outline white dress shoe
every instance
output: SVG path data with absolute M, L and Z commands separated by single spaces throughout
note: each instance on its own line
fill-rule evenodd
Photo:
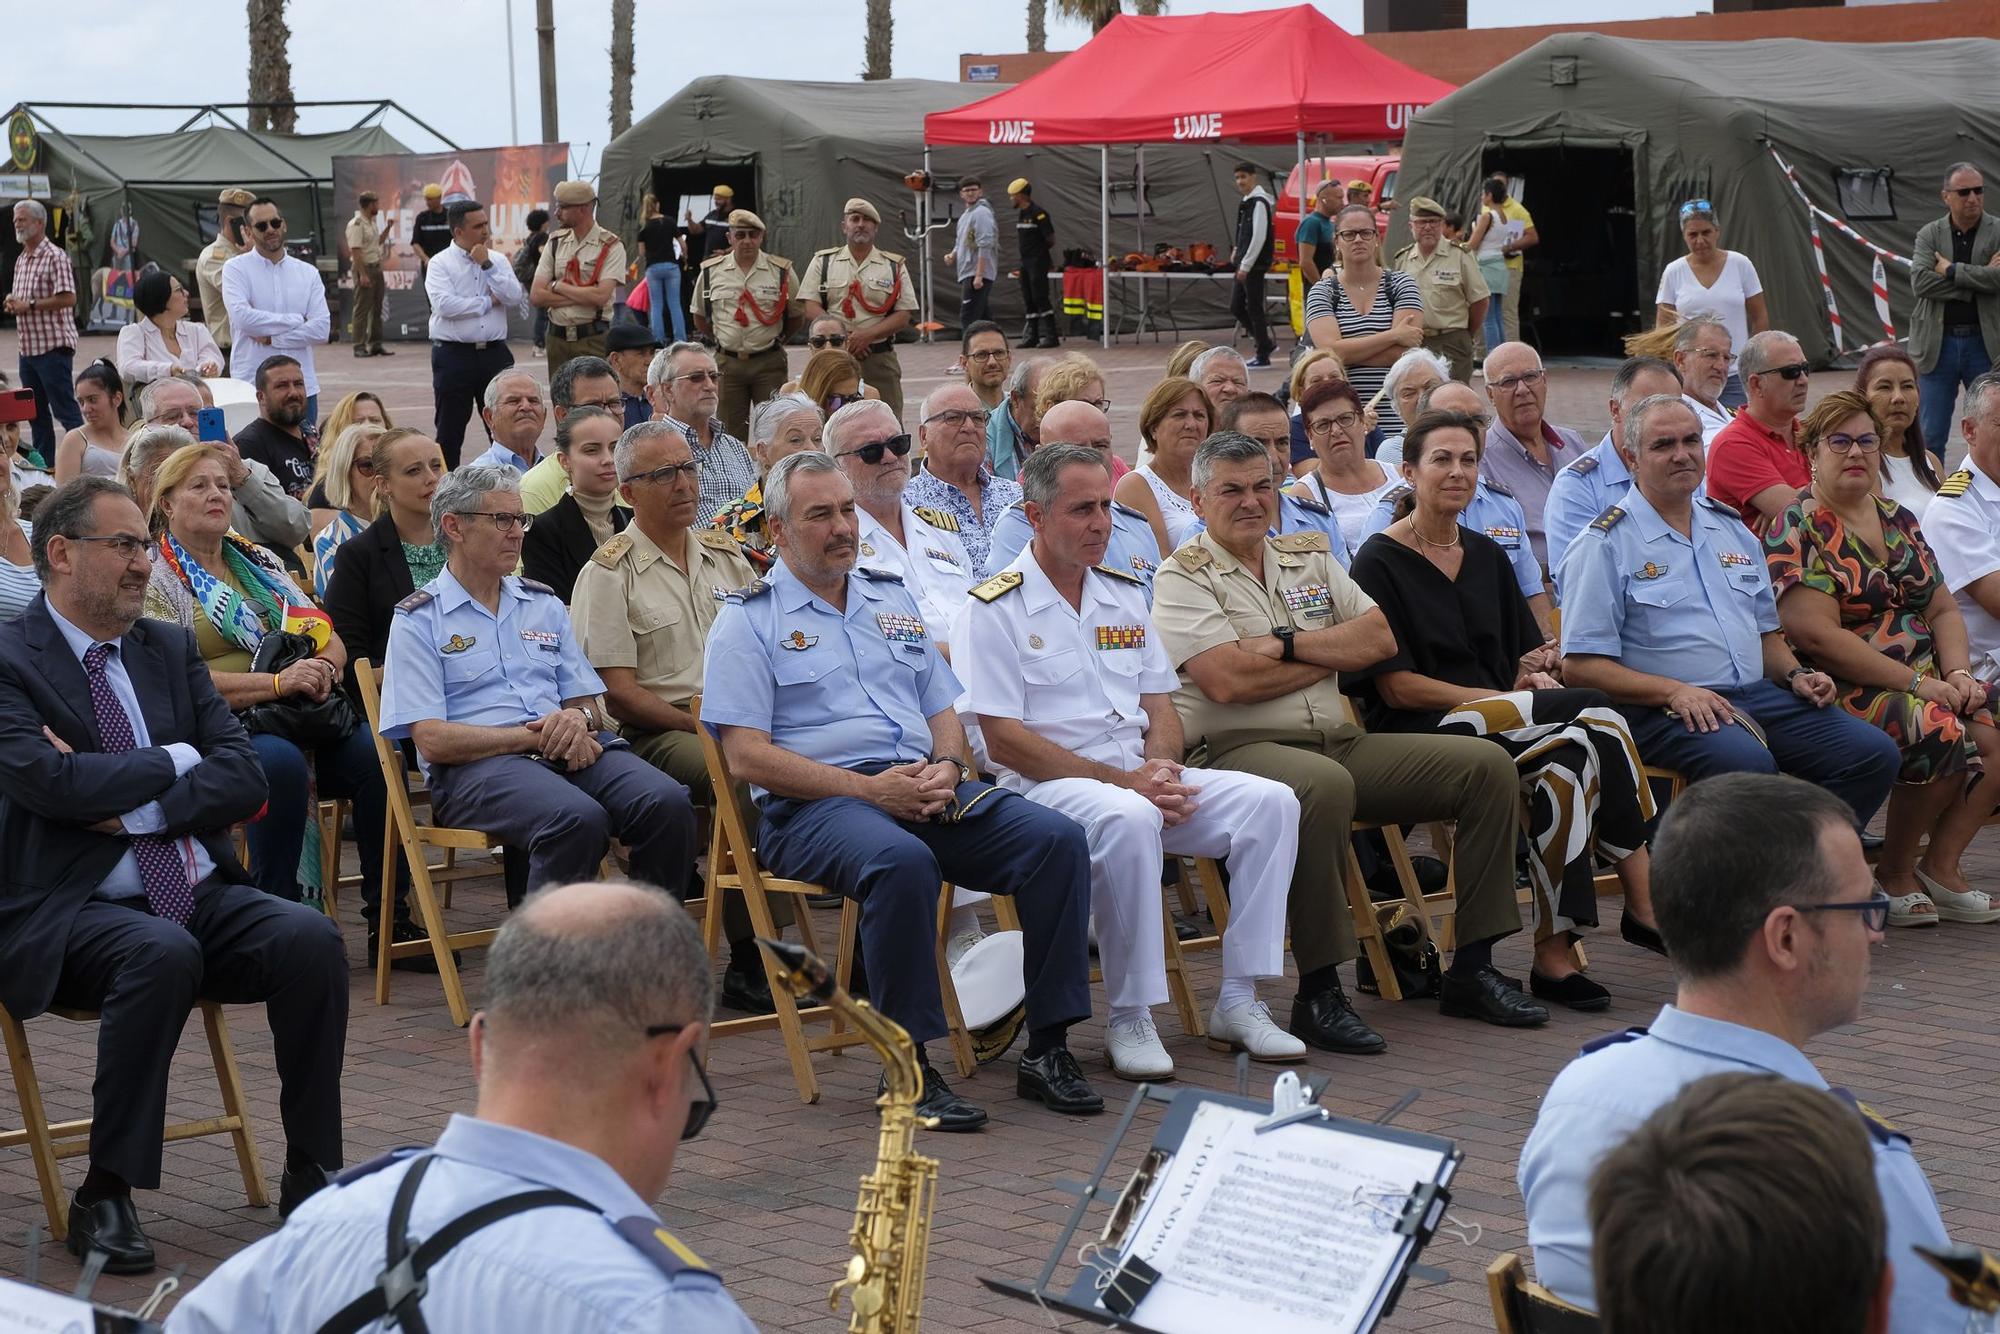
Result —
M 1143 1014 L 1135 1018 L 1109 1022 L 1106 1033 L 1106 1052 L 1113 1071 L 1119 1078 L 1134 1082 L 1166 1080 L 1174 1075 L 1173 1063 L 1161 1042 L 1150 1014 Z
M 1208 1039 L 1210 1047 L 1224 1051 L 1245 1050 L 1253 1060 L 1269 1062 L 1294 1062 L 1304 1059 L 1307 1048 L 1301 1040 L 1275 1024 L 1264 1001 L 1252 999 L 1225 1006 L 1218 1004 L 1208 1018 Z

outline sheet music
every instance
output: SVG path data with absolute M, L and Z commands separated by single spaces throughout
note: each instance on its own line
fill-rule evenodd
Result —
M 95 1314 L 88 1303 L 63 1295 L 7 1280 L 0 1280 L 0 1334 L 85 1334 L 95 1328 Z
M 1369 1329 L 1386 1299 L 1385 1287 L 1413 1242 L 1393 1229 L 1413 1188 L 1437 1179 L 1446 1156 L 1434 1150 L 1349 1133 L 1314 1123 L 1289 1125 L 1260 1136 L 1253 1129 L 1267 1114 L 1206 1102 L 1195 1110 L 1184 1139 L 1165 1169 L 1131 1235 L 1129 1249 L 1163 1274 L 1133 1314 L 1135 1319 L 1162 1334 L 1206 1334 L 1233 1327 L 1254 1328 L 1261 1334 L 1325 1334 Z

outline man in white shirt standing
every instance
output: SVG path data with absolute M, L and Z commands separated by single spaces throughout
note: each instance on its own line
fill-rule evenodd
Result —
M 252 383 L 264 359 L 281 353 L 297 358 L 304 372 L 308 394 L 306 424 L 316 426 L 319 387 L 312 349 L 328 340 L 331 320 L 322 279 L 316 267 L 285 253 L 286 222 L 277 203 L 262 197 L 251 204 L 246 221 L 253 247 L 224 264 L 221 284 L 233 339 L 229 371 L 233 378 Z
M 458 200 L 446 209 L 453 241 L 429 261 L 424 282 L 431 309 L 429 333 L 433 346 L 434 435 L 450 468 L 458 467 L 465 428 L 494 377 L 515 364 L 507 345 L 509 311 L 521 305 L 524 291 L 510 263 L 489 251 L 490 227 L 485 207 L 475 200 Z

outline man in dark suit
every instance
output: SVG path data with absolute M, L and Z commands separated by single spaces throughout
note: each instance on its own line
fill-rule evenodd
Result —
M 170 1061 L 193 1002 L 266 1003 L 274 1043 L 287 1148 L 279 1202 L 282 1216 L 326 1182 L 325 1169 L 341 1166 L 340 1078 L 348 1005 L 347 972 L 340 934 L 322 914 L 257 892 L 233 853 L 228 828 L 259 813 L 267 788 L 249 741 L 214 687 L 191 633 L 162 622 L 138 619 L 150 571 L 148 528 L 128 492 L 107 478 L 81 477 L 50 494 L 38 509 L 31 549 L 45 592 L 0 632 L 0 842 L 8 863 L 0 884 L 0 1005 L 22 1020 L 58 1005 L 100 1011 L 88 1173 L 70 1208 L 68 1249 L 106 1251 L 112 1273 L 144 1273 L 155 1261 L 131 1200 L 131 1188 L 158 1188 Z

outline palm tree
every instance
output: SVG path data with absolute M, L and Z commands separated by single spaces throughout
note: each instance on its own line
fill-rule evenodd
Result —
M 254 104 L 249 110 L 249 125 L 253 130 L 295 133 L 297 118 L 288 52 L 289 32 L 284 15 L 286 0 L 247 0 L 247 26 L 249 43 L 248 100 Z
M 866 14 L 865 68 L 861 78 L 870 81 L 891 79 L 892 51 L 892 17 L 890 0 L 868 0 Z
M 1047 0 L 1029 0 L 1027 11 L 1027 50 L 1032 53 L 1046 52 L 1046 26 Z
M 635 0 L 612 0 L 610 130 L 614 138 L 629 129 L 632 121 L 632 88 L 635 62 L 634 47 Z

